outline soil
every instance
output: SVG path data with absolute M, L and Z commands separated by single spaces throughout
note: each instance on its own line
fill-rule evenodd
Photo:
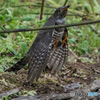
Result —
M 30 86 L 25 83 L 27 75 L 27 70 L 23 69 L 22 69 L 16 73 L 12 72 L 8 73 L 9 72 L 5 72 L 0 75 L 0 93 L 2 93 L 9 90 L 16 88 L 21 88 L 21 92 L 20 90 L 21 95 L 24 95 L 28 93 L 28 91 L 34 91 L 32 90 L 36 91 L 37 94 L 46 94 L 54 92 L 55 93 L 63 93 L 68 91 L 69 90 L 65 91 L 65 86 L 69 84 L 74 83 L 77 85 L 78 82 L 80 85 L 80 86 L 84 87 L 92 82 L 97 79 L 100 78 L 100 62 L 94 64 L 88 63 L 77 62 L 75 63 L 69 63 L 68 62 L 67 67 L 63 67 L 60 73 L 58 74 L 60 75 L 51 75 L 50 71 L 49 70 L 45 71 L 45 73 L 41 75 L 41 76 L 38 81 L 39 82 L 34 82 L 32 86 Z

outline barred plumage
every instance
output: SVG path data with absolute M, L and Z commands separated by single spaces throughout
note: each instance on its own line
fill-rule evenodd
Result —
M 67 45 L 65 46 L 64 47 L 61 43 L 60 47 L 56 48 L 54 48 L 56 49 L 52 51 L 49 58 L 48 62 L 48 66 L 51 67 L 52 67 L 52 72 L 54 73 L 59 71 L 63 65 L 65 65 L 67 60 L 68 54 L 68 40 L 66 40 Z M 52 40 L 54 44 L 54 40 L 55 42 L 57 37 L 58 39 L 58 41 L 63 41 L 62 38 L 65 33 L 68 37 L 68 32 L 66 28 L 65 29 L 65 30 L 60 31 L 62 32 L 56 32 L 58 31 L 54 30 L 52 35 L 53 39 Z
M 68 43 L 67 39 L 68 35 L 68 32 L 66 28 L 57 28 L 53 29 L 43 30 L 39 31 L 39 32 L 37 36 L 29 50 L 22 59 L 15 64 L 10 68 L 7 70 L 5 71 L 16 71 L 20 69 L 28 63 L 29 68 L 27 80 L 26 81 L 30 83 L 30 85 L 32 84 L 35 79 L 37 81 L 40 76 L 43 69 L 45 69 L 45 68 L 48 64 L 49 66 L 52 70 L 53 73 L 55 73 L 59 71 L 63 65 L 66 65 L 66 63 L 68 55 Z M 63 6 L 57 9 L 51 17 L 49 17 L 49 18 L 43 26 L 50 26 L 55 25 L 64 24 L 65 20 L 64 16 L 65 17 L 67 13 L 67 9 L 71 6 L 67 5 L 69 6 Z

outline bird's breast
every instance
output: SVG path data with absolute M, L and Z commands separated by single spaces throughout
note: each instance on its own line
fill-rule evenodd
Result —
M 59 31 L 54 30 L 52 35 L 52 39 L 53 43 L 58 37 L 59 42 L 61 40 L 64 33 L 64 31 L 58 32 Z

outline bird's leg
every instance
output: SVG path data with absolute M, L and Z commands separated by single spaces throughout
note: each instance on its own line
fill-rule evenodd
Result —
M 67 46 L 66 40 L 68 40 L 67 34 L 66 33 L 65 38 L 62 42 L 62 46 L 65 44 Z
M 53 51 L 56 47 L 58 42 L 58 38 L 56 38 L 56 40 L 53 45 Z

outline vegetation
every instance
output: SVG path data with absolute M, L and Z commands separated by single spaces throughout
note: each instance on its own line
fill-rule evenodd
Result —
M 32 3 L 22 0 L 12 0 L 6 1 L 8 0 L 2 0 L 2 2 L 0 2 L 1 7 L 0 10 L 0 30 L 14 29 L 29 28 L 34 28 L 41 27 L 45 22 L 50 15 L 43 15 L 43 19 L 41 20 L 39 20 L 39 16 L 41 4 L 41 0 L 37 1 L 32 0 L 28 0 L 33 2 Z M 22 58 L 33 42 L 38 32 L 39 31 L 27 31 L 29 32 L 10 33 L 0 33 L 0 73 L 3 72 L 4 69 L 6 69 L 21 58 Z M 100 30 L 99 28 L 100 26 L 99 22 L 98 24 L 86 25 L 85 26 L 73 27 L 68 28 L 69 32 L 69 46 L 78 56 L 82 56 L 86 54 L 94 54 L 99 55 L 100 53 L 100 34 L 99 36 Z M 66 24 L 68 24 L 76 22 L 81 22 L 87 20 L 95 20 L 100 19 L 99 12 L 100 12 L 100 8 L 99 6 L 100 2 L 96 0 L 90 0 L 86 1 L 82 0 L 70 0 L 66 3 L 71 4 L 68 14 L 72 16 L 66 16 Z M 64 4 L 65 2 L 65 0 L 47 0 L 46 4 L 45 2 L 44 5 L 44 12 L 47 13 L 49 12 L 51 15 L 54 11 L 54 8 L 56 8 Z M 33 4 L 33 6 L 29 6 L 32 5 Z M 25 5 L 27 6 L 22 6 Z
M 52 91 L 58 93 L 63 93 L 63 89 L 62 88 L 67 84 L 77 82 L 83 83 L 79 85 L 82 87 L 85 84 L 90 84 L 93 80 L 97 79 L 96 80 L 100 79 L 100 23 L 95 23 L 95 24 L 80 26 L 68 27 L 69 34 L 68 35 L 69 45 L 69 49 L 70 49 L 79 57 L 81 57 L 81 62 L 78 62 L 78 64 L 68 63 L 66 67 L 63 67 L 59 76 L 59 78 L 52 75 L 52 78 L 48 77 L 48 73 L 50 73 L 46 70 L 48 72 L 44 75 L 46 76 L 40 75 L 42 76 L 37 83 L 35 82 L 34 81 L 33 86 L 25 86 L 25 82 L 27 75 L 27 70 L 23 69 L 18 72 L 18 74 L 12 72 L 10 73 L 4 72 L 4 70 L 10 67 L 25 55 L 25 54 L 29 49 L 34 40 L 37 35 L 38 31 L 31 31 L 14 33 L 0 33 L 0 93 L 11 90 L 11 89 L 20 87 L 22 88 L 19 93 L 15 91 L 15 92 L 16 93 L 6 97 L 2 97 L 2 100 L 8 100 L 24 95 L 24 96 L 31 95 L 46 93 L 50 93 Z M 61 7 L 59 6 L 70 4 L 71 6 L 68 11 L 68 15 L 66 17 L 66 24 L 79 23 L 83 22 L 88 21 L 100 20 L 100 1 L 98 0 L 45 0 L 43 13 L 42 20 L 38 20 L 40 19 L 41 3 L 42 0 L 1 0 L 0 5 L 0 30 L 16 29 L 37 28 L 42 27 L 48 18 L 48 17 L 52 15 L 55 9 L 56 8 Z M 88 57 L 85 60 L 84 57 Z M 85 63 L 81 63 L 83 62 L 87 62 Z M 97 61 L 94 60 L 97 59 Z M 89 63 L 87 63 L 88 60 Z

